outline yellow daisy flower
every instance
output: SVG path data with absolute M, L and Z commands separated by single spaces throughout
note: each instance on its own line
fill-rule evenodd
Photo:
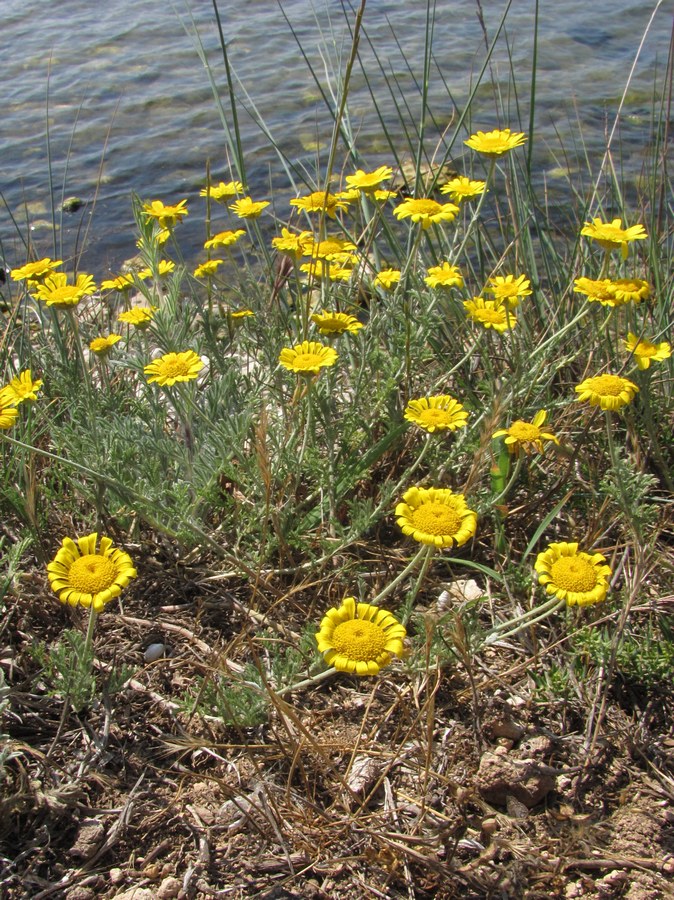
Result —
M 144 367 L 144 372 L 149 383 L 156 383 L 162 386 L 171 386 L 179 382 L 187 382 L 197 378 L 204 364 L 198 355 L 192 349 L 181 352 L 170 352 L 160 357 Z
M 130 273 L 124 273 L 107 280 L 102 281 L 100 286 L 101 290 L 114 290 L 122 293 L 128 291 L 133 288 L 135 284 L 134 275 Z
M 321 279 L 327 278 L 334 281 L 348 281 L 351 277 L 354 269 L 342 266 L 339 262 L 331 262 L 327 260 L 316 259 L 304 264 L 300 265 L 300 271 L 307 273 L 310 278 Z
M 440 548 L 463 545 L 474 536 L 477 525 L 477 514 L 468 508 L 463 494 L 457 494 L 448 489 L 414 487 L 405 492 L 401 502 L 395 508 L 397 523 L 404 533 L 419 542 Z
M 607 286 L 609 291 L 615 298 L 615 305 L 621 305 L 630 302 L 638 304 L 643 300 L 648 300 L 651 296 L 651 286 L 646 280 L 636 279 L 620 279 L 609 281 Z
M 2 396 L 2 405 L 7 406 L 17 406 L 25 401 L 37 401 L 37 394 L 44 382 L 40 379 L 33 380 L 30 368 L 21 372 L 15 377 L 5 386 L 0 389 Z
M 459 207 L 452 203 L 441 204 L 431 198 L 409 198 L 402 203 L 393 210 L 394 215 L 399 219 L 410 217 L 413 222 L 421 224 L 424 231 L 434 224 L 453 221 L 459 211 Z
M 587 401 L 591 406 L 598 406 L 602 409 L 615 411 L 630 403 L 639 389 L 634 383 L 621 376 L 609 374 L 604 374 L 585 379 L 581 384 L 575 387 L 575 391 L 580 395 L 576 399 L 581 402 Z
M 225 230 L 214 235 L 204 243 L 204 248 L 209 249 L 221 247 L 227 247 L 236 243 L 240 237 L 246 234 L 245 230 L 240 229 L 236 230 Z
M 336 218 L 337 211 L 347 211 L 349 205 L 348 201 L 329 192 L 320 191 L 316 191 L 304 197 L 296 198 L 290 200 L 290 205 L 307 212 L 313 212 L 322 213 L 325 209 L 325 213 L 331 218 Z
M 120 594 L 122 590 L 137 574 L 130 557 L 126 552 L 114 548 L 110 538 L 102 536 L 97 550 L 98 533 L 93 533 L 77 540 L 77 545 L 70 537 L 63 538 L 61 547 L 47 567 L 48 576 L 51 587 L 62 603 L 72 606 L 93 607 L 96 612 L 101 612 L 107 603 Z
M 332 366 L 337 361 L 338 355 L 333 348 L 317 342 L 305 341 L 291 348 L 283 348 L 279 356 L 280 364 L 291 371 L 303 375 L 317 375 L 322 367 Z
M 620 249 L 623 259 L 626 259 L 628 254 L 628 242 L 647 238 L 647 234 L 641 224 L 622 229 L 622 218 L 615 218 L 609 223 L 605 223 L 600 218 L 596 218 L 590 223 L 586 222 L 581 231 L 581 236 L 587 236 L 596 241 L 606 250 Z
M 372 195 L 375 200 L 379 202 L 384 202 L 397 197 L 398 196 L 398 192 L 394 190 L 378 189 L 372 192 Z
M 440 189 L 440 193 L 449 195 L 451 200 L 457 203 L 479 196 L 486 191 L 486 181 L 472 180 L 465 176 L 458 176 L 445 183 Z
M 515 453 L 522 451 L 528 454 L 531 446 L 541 453 L 544 453 L 544 441 L 550 441 L 559 444 L 559 440 L 552 432 L 544 431 L 542 427 L 547 417 L 547 413 L 544 409 L 536 413 L 531 423 L 523 420 L 517 420 L 511 424 L 509 428 L 497 430 L 492 436 L 494 438 L 505 437 L 505 443 L 509 451 Z
M 507 303 L 502 303 L 496 300 L 488 300 L 481 297 L 475 297 L 471 300 L 462 302 L 470 319 L 481 324 L 487 329 L 492 328 L 501 333 L 514 328 L 517 322 L 516 315 L 509 307 Z
M 112 333 L 107 336 L 101 336 L 93 339 L 89 344 L 89 349 L 98 355 L 103 356 L 107 355 L 116 342 L 122 339 L 121 335 Z
M 444 262 L 440 265 L 428 268 L 428 275 L 424 280 L 427 285 L 432 288 L 443 287 L 456 287 L 460 288 L 464 286 L 464 280 L 458 267 L 449 264 L 449 262 Z
M 548 548 L 539 554 L 534 567 L 539 577 L 539 582 L 545 586 L 547 593 L 555 596 L 569 605 L 587 606 L 605 600 L 610 584 L 609 580 L 612 573 L 603 555 L 599 553 L 589 554 L 578 550 L 578 543 L 557 542 L 549 544 Z
M 280 237 L 273 238 L 271 242 L 272 246 L 277 250 L 298 259 L 304 254 L 304 247 L 308 241 L 313 241 L 313 234 L 309 231 L 303 231 L 299 233 L 293 232 L 282 226 L 282 233 Z
M 0 391 L 0 429 L 10 429 L 15 423 L 18 415 L 18 411 L 15 406 L 10 406 L 7 402 L 3 391 Z
M 265 208 L 270 205 L 269 201 L 255 201 L 250 197 L 246 196 L 238 200 L 228 207 L 240 218 L 252 219 L 259 217 Z
M 43 281 L 48 276 L 52 274 L 57 267 L 62 265 L 62 260 L 52 260 L 48 257 L 31 263 L 28 263 L 21 267 L 10 270 L 10 275 L 13 280 Z
M 303 256 L 310 256 L 315 259 L 325 259 L 331 261 L 338 262 L 343 265 L 357 262 L 358 257 L 354 253 L 358 247 L 352 242 L 334 237 L 330 237 L 316 242 L 312 236 L 305 240 L 302 246 Z
M 92 276 L 85 274 L 78 275 L 74 284 L 68 284 L 67 275 L 63 273 L 55 273 L 46 277 L 43 283 L 37 285 L 34 296 L 45 302 L 47 306 L 59 309 L 67 309 L 75 306 L 85 297 L 94 293 L 96 289 Z
M 467 140 L 464 143 L 472 149 L 487 156 L 492 158 L 500 156 L 523 144 L 526 140 L 525 134 L 513 132 L 508 128 L 501 130 L 498 129 L 487 132 L 478 131 Z
M 157 265 L 156 274 L 150 267 L 142 269 L 137 273 L 137 277 L 142 280 L 145 280 L 151 278 L 160 278 L 174 271 L 175 269 L 175 262 L 168 260 L 160 260 Z
M 627 338 L 623 343 L 628 353 L 632 354 L 640 370 L 644 370 L 650 367 L 651 362 L 657 362 L 662 361 L 671 357 L 672 353 L 670 344 L 666 341 L 655 344 L 644 338 L 640 338 L 633 333 L 629 332 Z
M 152 306 L 147 307 L 139 306 L 123 312 L 118 315 L 118 321 L 129 324 L 141 329 L 145 328 L 149 326 L 158 307 Z
M 640 279 L 603 279 L 595 280 L 582 277 L 574 280 L 574 292 L 584 294 L 589 302 L 598 302 L 605 306 L 616 307 L 632 302 L 638 304 L 643 300 L 648 300 L 651 295 L 651 287 L 648 282 Z
M 450 430 L 452 431 L 466 426 L 468 413 L 458 401 L 449 395 L 435 395 L 424 398 L 410 400 L 404 412 L 404 418 L 430 433 Z
M 203 262 L 193 272 L 195 278 L 207 278 L 213 276 L 216 272 L 218 268 L 225 260 L 220 259 L 214 259 Z
M 209 197 L 213 200 L 218 201 L 229 199 L 244 191 L 243 184 L 239 181 L 233 181 L 226 183 L 221 181 L 216 185 L 211 185 L 200 190 L 200 196 L 205 197 Z
M 393 656 L 402 656 L 404 651 L 403 641 L 406 635 L 406 628 L 389 611 L 364 603 L 357 603 L 354 597 L 346 597 L 339 608 L 330 608 L 322 620 L 316 639 L 319 652 L 324 654 L 325 662 L 339 671 L 353 673 L 359 676 L 375 675 L 392 661 Z
M 400 281 L 401 275 L 401 270 L 390 268 L 381 271 L 377 273 L 373 280 L 373 285 L 376 287 L 380 287 L 388 291 L 392 290 Z
M 161 229 L 169 229 L 175 226 L 184 216 L 188 215 L 188 211 L 186 207 L 187 199 L 182 199 L 178 204 L 172 205 L 165 205 L 161 200 L 156 200 L 143 204 L 143 210 L 147 221 L 153 220 L 157 221 Z
M 372 192 L 380 187 L 382 181 L 389 179 L 392 175 L 392 168 L 389 166 L 381 166 L 372 172 L 367 173 L 359 168 L 354 175 L 346 176 L 345 180 L 349 188 L 356 189 L 367 193 Z
M 507 302 L 511 308 L 516 308 L 521 298 L 531 295 L 530 282 L 525 275 L 516 276 L 512 274 L 505 276 L 498 276 L 490 278 L 487 285 L 484 289 L 485 292 L 491 293 L 496 301 Z
M 363 328 L 363 324 L 354 316 L 339 312 L 325 312 L 312 314 L 311 319 L 318 327 L 320 333 L 326 335 L 340 335 L 346 332 L 356 334 Z

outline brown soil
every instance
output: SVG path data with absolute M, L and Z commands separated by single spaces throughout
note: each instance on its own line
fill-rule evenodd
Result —
M 50 693 L 30 648 L 36 640 L 53 647 L 66 627 L 86 627 L 85 618 L 52 600 L 42 572 L 24 578 L 10 602 L 3 627 L 2 662 L 11 700 L 1 729 L 10 736 L 2 789 L 0 896 L 13 900 L 42 898 L 148 900 L 167 898 L 440 898 L 626 898 L 644 900 L 674 896 L 674 789 L 671 685 L 640 694 L 611 683 L 597 693 L 597 676 L 566 699 L 540 694 L 532 677 L 546 667 L 561 635 L 541 626 L 534 644 L 529 634 L 475 656 L 468 669 L 460 662 L 415 673 L 400 662 L 373 680 L 341 676 L 282 698 L 269 691 L 268 712 L 261 724 L 237 727 L 182 701 L 200 680 L 252 663 L 266 672 L 268 648 L 257 641 L 265 627 L 284 646 L 294 643 L 305 624 L 319 618 L 314 592 L 276 584 L 253 592 L 235 579 L 212 580 L 194 565 L 147 557 L 120 608 L 113 603 L 99 620 L 95 644 L 101 694 L 78 714 Z M 110 697 L 104 689 L 108 666 L 128 666 L 133 680 Z M 152 641 L 166 642 L 171 655 L 146 664 L 142 655 Z

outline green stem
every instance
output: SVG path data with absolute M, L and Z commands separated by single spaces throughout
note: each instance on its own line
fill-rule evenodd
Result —
M 491 160 L 490 168 L 486 180 L 485 189 L 481 196 L 466 230 L 461 243 L 458 249 L 453 255 L 452 264 L 456 264 L 456 260 L 460 258 L 468 242 L 473 228 L 479 217 L 480 213 L 485 201 L 488 188 L 493 178 L 496 164 L 496 157 Z
M 412 573 L 422 559 L 426 562 L 429 553 L 429 547 L 423 544 L 401 573 L 391 582 L 371 601 L 373 605 L 377 605 L 394 591 L 402 581 Z M 431 546 L 430 551 L 435 549 Z
M 292 692 L 316 685 L 330 677 L 337 672 L 336 668 L 332 667 L 313 676 L 311 676 L 293 685 L 287 686 L 275 692 L 277 696 L 283 696 Z
M 502 623 L 494 628 L 484 639 L 483 646 L 489 646 L 498 640 L 502 640 L 515 635 L 521 631 L 545 619 L 565 605 L 565 601 L 559 599 L 555 596 L 546 603 L 520 616 Z
M 83 653 L 85 660 L 90 654 L 93 658 L 92 644 L 93 646 L 93 637 L 98 616 L 98 614 L 95 609 L 93 603 L 92 604 L 89 609 L 89 615 L 88 624 Z
M 491 501 L 492 506 L 498 503 L 503 499 L 505 499 L 516 482 L 519 476 L 523 463 L 524 457 L 522 453 L 520 452 L 517 459 L 515 467 L 508 482 L 500 493 L 494 498 Z

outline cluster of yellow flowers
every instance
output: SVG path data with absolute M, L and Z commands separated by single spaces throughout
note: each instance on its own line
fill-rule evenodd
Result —
M 345 178 L 346 189 L 333 193 L 326 188 L 289 201 L 297 212 L 320 217 L 319 231 L 282 229 L 271 246 L 293 262 L 297 271 L 312 281 L 348 281 L 356 271 L 369 271 L 373 266 L 352 240 L 324 233 L 324 219 L 340 220 L 354 202 L 385 204 L 398 195 L 384 186 L 394 173 L 388 165 L 369 172 L 360 169 Z M 389 611 L 348 597 L 325 614 L 315 638 L 326 662 L 337 670 L 371 676 L 404 652 L 405 626 Z M 48 568 L 49 583 L 62 602 L 100 612 L 137 574 L 129 554 L 113 547 L 111 539 L 93 533 L 73 541 L 66 537 Z M 442 486 L 413 486 L 405 491 L 393 511 L 402 534 L 435 551 L 463 546 L 475 537 L 479 517 L 464 495 Z M 539 553 L 534 568 L 545 591 L 568 605 L 588 605 L 603 601 L 610 587 L 611 570 L 602 554 L 582 552 L 577 543 L 555 542 Z M 333 343 L 343 336 L 351 342 L 365 326 L 356 316 L 328 308 L 310 314 L 310 322 L 327 341 L 305 339 L 281 349 L 278 364 L 303 378 L 313 379 L 340 360 Z M 522 272 L 491 276 L 478 294 L 462 302 L 468 319 L 502 335 L 516 327 L 520 306 L 533 292 L 529 277 Z M 447 203 L 428 197 L 407 197 L 393 209 L 394 218 L 421 226 L 418 234 L 454 221 L 466 202 L 477 199 L 480 204 L 488 190 L 487 183 L 458 175 L 439 188 Z M 98 290 L 91 275 L 79 273 L 70 278 L 57 270 L 63 261 L 45 258 L 10 271 L 13 279 L 26 281 L 27 289 L 36 299 L 55 309 L 72 309 Z M 404 411 L 404 419 L 431 435 L 441 436 L 466 427 L 470 415 L 459 400 L 448 393 L 410 399 Z M 644 279 L 579 277 L 574 281 L 574 291 L 601 305 L 614 308 L 649 300 L 652 287 Z M 613 412 L 631 402 L 640 388 L 622 375 L 602 373 L 584 379 L 575 389 L 577 400 Z M 546 445 L 560 440 L 546 424 L 547 410 L 539 409 L 530 420 L 518 419 L 492 433 L 514 454 L 544 453 Z M 204 371 L 205 363 L 193 348 L 160 354 L 143 368 L 148 383 L 166 387 L 196 380 Z M 240 180 L 207 185 L 200 194 L 208 204 L 217 203 L 245 223 L 258 218 L 271 203 L 251 198 Z M 625 261 L 630 243 L 648 237 L 641 225 L 624 228 L 620 218 L 607 223 L 598 218 L 585 225 L 580 234 L 596 241 L 607 254 L 617 249 Z M 186 198 L 172 205 L 157 199 L 143 205 L 147 239 L 161 246 L 188 213 Z M 13 426 L 20 403 L 35 400 L 43 382 L 23 370 L 0 390 L 0 429 Z M 247 233 L 243 227 L 211 232 L 203 245 L 208 257 L 195 268 L 193 276 L 211 283 L 226 260 L 210 253 L 234 247 Z M 465 144 L 494 161 L 525 143 L 525 135 L 505 129 L 473 134 Z M 176 264 L 163 258 L 148 268 L 103 280 L 99 289 L 125 295 L 148 279 L 159 280 L 172 273 Z M 623 345 L 641 370 L 671 356 L 671 346 L 629 331 Z M 427 270 L 423 281 L 432 291 L 464 290 L 464 275 L 451 259 L 441 259 Z M 131 306 L 118 314 L 118 321 L 139 330 L 152 328 L 157 305 Z M 385 268 L 372 273 L 371 284 L 382 291 L 394 291 L 404 275 L 399 269 Z M 91 352 L 104 358 L 123 337 L 113 333 L 93 338 L 89 345 Z M 229 321 L 253 316 L 251 309 L 229 310 Z

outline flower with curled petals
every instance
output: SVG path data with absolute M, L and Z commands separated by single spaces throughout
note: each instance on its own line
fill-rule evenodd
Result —
M 506 429 L 498 429 L 491 437 L 496 438 L 505 437 L 504 442 L 510 452 L 515 453 L 522 451 L 528 455 L 531 446 L 540 453 L 544 453 L 544 441 L 550 441 L 559 444 L 559 440 L 553 433 L 546 431 L 542 427 L 547 417 L 546 410 L 539 410 L 531 422 L 516 420 Z
M 604 222 L 599 218 L 595 218 L 591 223 L 586 222 L 580 233 L 594 240 L 607 251 L 619 248 L 623 259 L 627 259 L 629 242 L 647 238 L 647 234 L 642 224 L 623 228 L 621 218 L 614 218 L 610 223 Z
M 246 234 L 245 230 L 241 229 L 236 230 L 225 230 L 214 235 L 204 243 L 204 249 L 211 249 L 221 247 L 226 247 L 231 246 L 237 242 L 239 238 Z
M 355 317 L 346 313 L 336 312 L 324 312 L 311 314 L 311 319 L 318 327 L 319 332 L 324 335 L 340 335 L 346 332 L 356 334 L 363 328 L 363 324 Z
M 477 514 L 467 506 L 464 495 L 455 493 L 449 489 L 413 487 L 406 491 L 400 503 L 395 508 L 397 523 L 404 533 L 421 543 L 441 548 L 463 545 L 474 536 L 477 525 Z
M 247 196 L 234 202 L 229 208 L 238 218 L 251 219 L 258 218 L 266 207 L 270 205 L 268 201 L 254 201 L 251 197 Z
M 155 313 L 159 307 L 151 306 L 141 306 L 139 307 L 134 307 L 126 311 L 121 312 L 118 316 L 118 321 L 131 325 L 133 325 L 137 328 L 142 329 L 147 328 L 151 323 Z
M 611 570 L 602 554 L 598 553 L 590 554 L 578 550 L 578 543 L 557 542 L 551 543 L 545 551 L 539 553 L 534 567 L 540 583 L 545 586 L 547 593 L 555 596 L 570 606 L 574 605 L 585 606 L 602 602 L 605 598 L 610 585 Z
M 120 594 L 122 590 L 137 574 L 130 556 L 124 551 L 114 548 L 111 538 L 102 537 L 97 549 L 98 533 L 93 533 L 77 539 L 77 544 L 69 537 L 63 538 L 61 547 L 47 567 L 48 576 L 51 587 L 62 603 L 87 608 L 93 607 L 96 613 L 101 612 L 107 603 Z
M 209 278 L 216 274 L 218 267 L 223 264 L 224 260 L 220 259 L 212 259 L 204 262 L 197 266 L 193 274 L 195 278 Z
M 393 656 L 403 656 L 406 628 L 388 611 L 366 603 L 357 603 L 354 597 L 346 597 L 339 608 L 331 607 L 323 618 L 316 639 L 319 652 L 323 654 L 326 663 L 338 671 L 351 673 L 361 676 L 376 675 L 383 668 L 391 663 Z
M 304 254 L 304 249 L 308 241 L 313 241 L 313 234 L 309 231 L 293 232 L 283 226 L 281 236 L 273 238 L 271 241 L 272 246 L 280 252 L 293 257 L 299 260 Z
M 94 353 L 101 357 L 107 356 L 115 343 L 122 339 L 120 335 L 113 333 L 106 336 L 101 336 L 93 339 L 89 344 L 89 349 Z
M 31 263 L 27 263 L 21 267 L 15 268 L 10 271 L 10 275 L 13 280 L 26 280 L 30 282 L 40 282 L 53 273 L 56 268 L 62 265 L 62 260 L 52 260 L 47 257 Z
M 592 406 L 599 406 L 602 410 L 616 411 L 630 403 L 639 390 L 638 386 L 624 377 L 607 373 L 585 379 L 581 384 L 575 387 L 575 392 L 579 395 L 576 399 L 581 402 L 587 402 Z
M 186 205 L 188 200 L 184 199 L 173 205 L 165 205 L 161 200 L 155 200 L 143 205 L 142 210 L 146 217 L 147 221 L 156 220 L 162 230 L 172 228 L 185 216 L 189 214 Z

